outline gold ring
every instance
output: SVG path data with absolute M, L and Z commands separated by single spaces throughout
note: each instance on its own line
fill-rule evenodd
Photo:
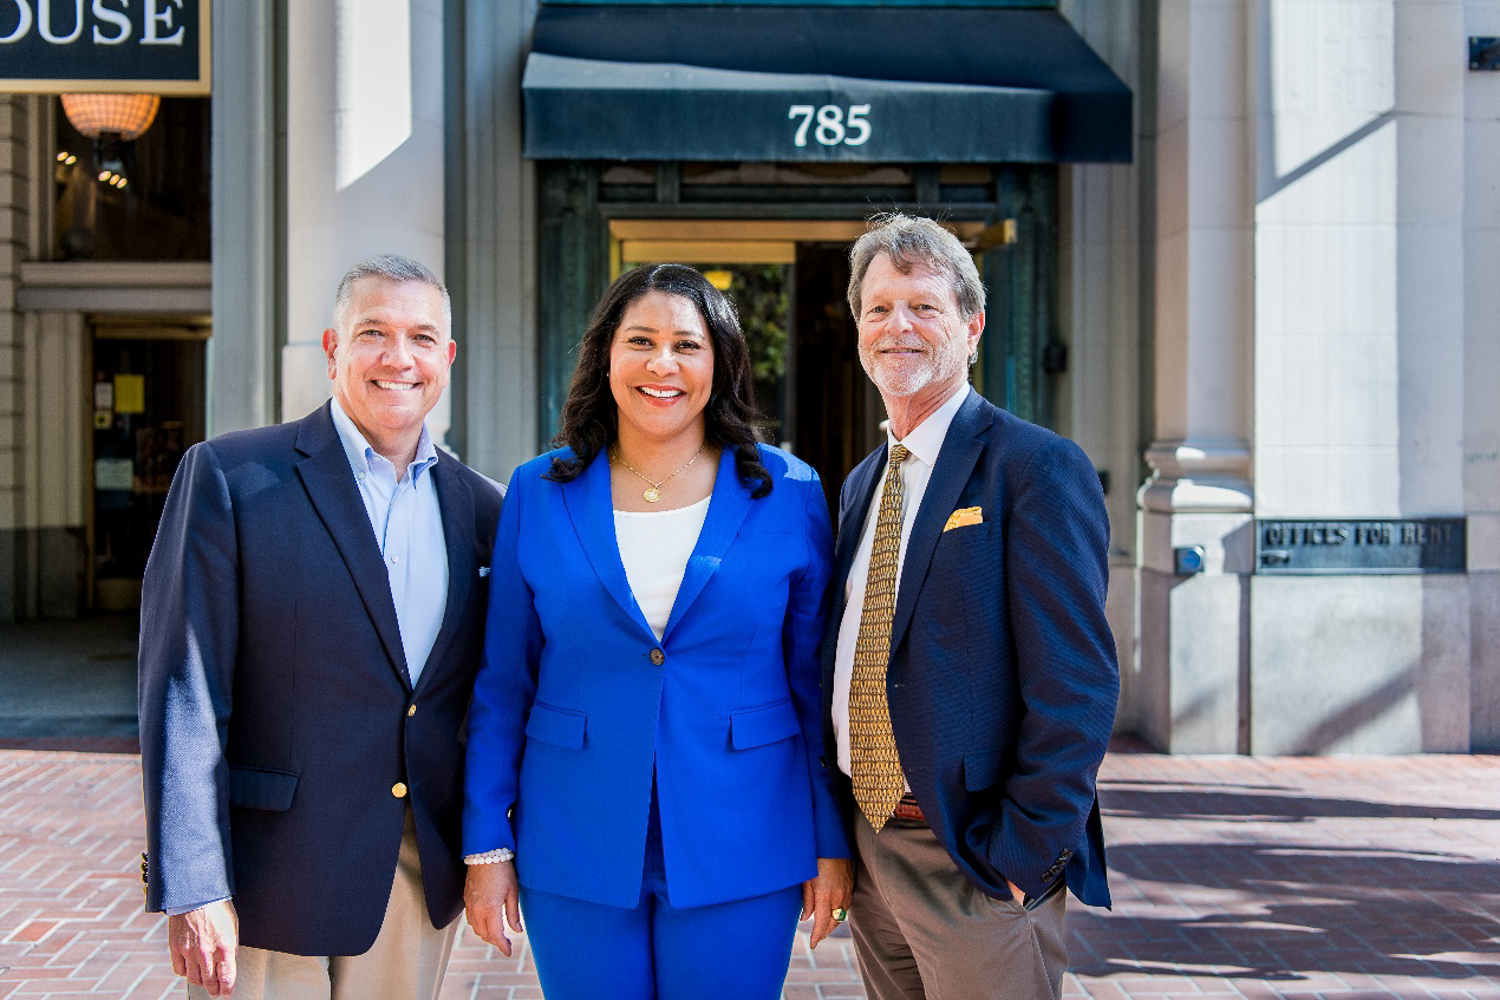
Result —
M 848 912 L 846 908 L 838 908 L 832 911 L 832 919 L 837 922 L 842 922 L 846 920 L 848 915 Z

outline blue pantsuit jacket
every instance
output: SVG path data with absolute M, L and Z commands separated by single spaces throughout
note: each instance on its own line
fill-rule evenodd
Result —
M 601 455 L 567 485 L 545 480 L 552 453 L 518 468 L 511 482 L 494 552 L 484 653 L 469 722 L 464 821 L 465 852 L 513 847 L 521 886 L 603 904 L 633 908 L 639 897 L 654 779 L 670 900 L 675 907 L 707 905 L 772 892 L 814 877 L 817 857 L 848 857 L 828 773 L 822 764 L 818 653 L 833 540 L 818 476 L 807 465 L 776 449 L 762 446 L 762 459 L 774 478 L 773 492 L 756 501 L 736 475 L 732 450 L 722 454 L 709 508 L 662 639 L 652 634 L 630 590 L 615 536 L 608 460 Z

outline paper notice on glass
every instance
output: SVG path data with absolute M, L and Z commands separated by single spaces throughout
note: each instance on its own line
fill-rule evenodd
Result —
M 131 490 L 133 485 L 134 462 L 128 458 L 100 458 L 95 460 L 95 490 Z
M 145 408 L 145 379 L 143 375 L 123 374 L 115 374 L 114 379 L 115 409 L 116 413 L 131 414 L 143 413 Z

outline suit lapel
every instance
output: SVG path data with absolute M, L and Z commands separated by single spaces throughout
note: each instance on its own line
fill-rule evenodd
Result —
M 564 502 L 585 556 L 608 592 L 628 615 L 650 636 L 654 637 L 631 591 L 621 558 L 615 530 L 608 457 L 601 451 L 580 475 L 562 487 Z
M 721 455 L 713 491 L 705 521 L 693 551 L 689 558 L 663 637 L 665 641 L 721 564 L 725 553 L 736 537 L 752 502 L 749 493 L 737 476 L 733 449 L 725 449 Z
M 822 659 L 824 698 L 831 698 L 839 628 L 846 610 L 847 583 L 853 560 L 859 545 L 864 525 L 880 476 L 885 467 L 887 446 L 882 445 L 851 472 L 842 491 L 836 542 L 834 569 L 829 582 L 830 592 L 828 625 L 825 631 Z
M 448 563 L 448 589 L 443 621 L 421 675 L 422 680 L 434 672 L 426 667 L 442 662 L 448 645 L 457 631 L 476 577 L 473 543 L 474 505 L 473 495 L 469 485 L 454 467 L 458 462 L 439 450 L 439 462 L 427 473 L 433 475 L 440 511 Z
M 297 450 L 307 456 L 295 465 L 313 505 L 344 560 L 394 668 L 404 685 L 411 686 L 386 569 L 365 508 L 354 481 L 353 471 L 333 423 L 328 403 L 301 422 L 296 443 Z
M 950 424 L 911 531 L 904 560 L 894 616 L 890 646 L 892 652 L 898 648 L 911 619 L 916 600 L 929 569 L 932 557 L 945 525 L 970 477 L 984 446 L 983 433 L 990 423 L 989 415 L 982 406 L 984 400 L 977 391 L 971 391 Z
M 835 571 L 832 578 L 841 587 L 846 581 L 863 532 L 863 527 L 887 461 L 887 445 L 883 445 L 851 472 L 847 489 L 851 502 L 848 510 L 841 513 L 837 534 Z

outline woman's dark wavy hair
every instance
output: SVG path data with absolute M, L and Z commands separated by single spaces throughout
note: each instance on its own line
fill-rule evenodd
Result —
M 671 263 L 641 266 L 624 274 L 612 284 L 594 310 L 579 346 L 578 359 L 562 414 L 561 427 L 551 445 L 571 448 L 574 457 L 556 456 L 544 478 L 559 482 L 571 482 L 618 436 L 618 408 L 610 388 L 608 376 L 611 343 L 628 306 L 652 290 L 681 296 L 693 302 L 706 324 L 713 350 L 713 377 L 710 398 L 704 411 L 707 442 L 717 448 L 734 450 L 737 476 L 751 491 L 752 498 L 759 499 L 771 493 L 772 477 L 760 459 L 755 428 L 759 418 L 753 391 L 748 349 L 733 306 L 701 273 L 687 266 Z

